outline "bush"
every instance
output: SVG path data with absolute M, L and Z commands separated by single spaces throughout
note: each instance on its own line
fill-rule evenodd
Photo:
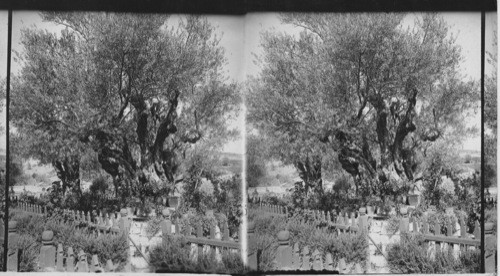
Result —
M 385 227 L 386 232 L 391 234 L 396 233 L 399 229 L 400 227 L 401 217 L 393 215 L 391 215 L 388 219 L 386 224 Z
M 161 228 L 161 227 L 160 223 L 164 220 L 163 216 L 158 216 L 151 218 L 147 221 L 146 232 L 148 239 L 150 239 L 160 232 Z
M 23 170 L 22 161 L 17 158 L 13 157 L 13 155 L 10 155 L 9 170 L 10 177 L 10 181 L 9 186 L 13 186 L 19 182 L 19 178 L 23 177 L 24 172 Z
M 190 257 L 191 245 L 187 242 L 183 236 L 167 236 L 165 240 L 159 245 L 152 248 L 150 255 L 150 264 L 159 272 L 182 272 L 186 273 L 193 272 L 219 273 L 230 274 L 241 274 L 245 272 L 245 269 L 241 260 L 239 253 L 233 253 L 226 250 L 221 250 L 222 263 L 217 262 L 214 254 L 202 254 L 201 260 L 193 261 Z
M 216 213 L 223 214 L 227 220 L 230 232 L 235 233 L 239 233 L 239 228 L 242 222 L 243 212 L 241 202 L 242 202 L 241 189 L 241 184 L 242 180 L 239 175 L 235 175 L 230 178 L 226 179 L 211 179 L 214 184 L 214 190 L 215 204 L 214 209 Z
M 208 217 L 204 215 L 200 214 L 190 213 L 186 213 L 179 221 L 180 225 L 183 229 L 188 225 L 190 225 L 196 232 L 196 228 L 199 222 L 200 223 L 201 223 L 203 231 L 203 235 L 205 236 L 209 236 L 210 232 L 210 228 L 215 224 L 219 226 L 219 227 L 222 232 L 222 226 L 221 228 L 222 223 L 226 222 L 226 220 L 220 216 L 216 216 L 220 219 L 219 220 L 215 217 Z
M 98 195 L 103 195 L 105 194 L 107 190 L 109 185 L 106 178 L 103 176 L 99 176 L 92 181 L 92 183 L 89 188 L 90 192 L 95 195 L 100 194 Z
M 97 237 L 85 228 L 81 228 L 78 224 L 71 222 L 62 223 L 59 216 L 47 217 L 35 216 L 20 212 L 13 212 L 11 219 L 18 221 L 18 233 L 20 236 L 20 245 L 23 250 L 20 261 L 22 271 L 35 271 L 41 246 L 41 238 L 43 231 L 50 230 L 54 232 L 54 245 L 62 244 L 65 251 L 68 247 L 72 246 L 76 254 L 80 249 L 87 253 L 87 259 L 90 261 L 93 254 L 97 254 L 100 261 L 103 265 L 108 259 L 112 260 L 114 264 L 118 264 L 118 269 L 121 269 L 126 264 L 128 256 L 128 245 L 126 236 L 111 235 L 105 234 Z
M 332 254 L 334 264 L 336 264 L 340 258 L 345 258 L 347 263 L 364 263 L 366 260 L 368 252 L 368 240 L 360 234 L 334 234 L 335 238 L 331 238 L 332 232 L 326 231 L 321 231 L 314 225 L 302 223 L 295 223 L 291 220 L 288 224 L 288 228 L 290 235 L 291 245 L 298 243 L 300 247 L 308 245 L 312 253 L 316 248 L 321 252 Z
M 429 224 L 429 232 L 436 234 L 446 234 L 448 225 L 452 225 L 452 231 L 454 232 L 457 230 L 456 225 L 458 220 L 455 214 L 451 214 L 440 212 L 436 213 L 431 213 L 428 217 L 427 221 Z M 432 227 L 436 224 L 440 224 L 441 226 L 441 233 L 434 233 L 434 227 Z
M 428 252 L 428 244 L 421 235 L 407 234 L 403 234 L 399 243 L 388 246 L 387 252 L 388 256 L 388 262 L 391 272 L 404 274 L 411 273 L 478 273 L 480 264 L 480 250 L 470 251 L 461 251 L 461 256 L 457 259 L 448 251 L 445 252 L 437 250 L 433 259 Z
M 331 232 L 327 230 L 323 231 L 317 230 L 318 223 L 312 223 L 312 215 L 309 211 L 297 212 L 287 220 L 285 217 L 267 213 L 263 214 L 252 210 L 249 213 L 249 220 L 255 222 L 255 249 L 260 252 L 259 267 L 261 271 L 265 271 L 276 270 L 276 265 L 274 261 L 276 252 L 278 245 L 277 236 L 280 231 L 286 229 L 290 232 L 290 243 L 292 246 L 297 242 L 301 248 L 308 244 L 311 253 L 317 248 L 320 252 L 332 254 L 334 264 L 336 264 L 340 258 L 345 258 L 347 263 L 361 263 L 365 261 L 367 257 L 368 243 L 367 239 L 359 234 L 342 234 L 337 236 L 335 232 Z M 330 237 L 333 233 L 334 238 Z

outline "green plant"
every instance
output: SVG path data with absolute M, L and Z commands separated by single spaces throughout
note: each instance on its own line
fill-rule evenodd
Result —
M 276 241 L 276 237 L 268 234 L 258 234 L 260 235 L 255 235 L 253 247 L 254 247 L 254 250 L 258 251 L 258 257 L 259 255 L 258 262 L 259 270 L 263 272 L 275 270 L 277 269 L 275 261 L 276 251 L 278 245 Z
M 437 233 L 440 234 L 446 234 L 448 225 L 451 225 L 452 229 L 452 233 L 456 231 L 457 218 L 455 214 L 450 214 L 442 212 L 438 212 L 436 213 L 430 213 L 427 218 L 427 221 L 430 227 L 429 226 L 429 231 L 433 233 L 434 233 L 434 225 L 438 224 L 442 227 L 440 227 L 441 233 Z
M 77 253 L 81 248 L 86 254 L 90 262 L 92 254 L 97 254 L 100 261 L 104 262 L 110 259 L 113 263 L 118 265 L 119 271 L 126 264 L 128 251 L 127 237 L 123 235 L 113 235 L 105 234 L 97 237 L 86 228 L 81 228 L 79 224 L 70 221 L 62 222 L 60 214 L 48 217 L 35 216 L 21 212 L 12 212 L 11 220 L 18 221 L 17 233 L 19 232 L 21 245 L 25 252 L 21 256 L 21 268 L 27 271 L 33 271 L 36 267 L 36 258 L 40 252 L 41 242 L 41 238 L 43 231 L 50 230 L 54 232 L 54 244 L 61 244 L 66 248 L 71 246 Z
M 164 220 L 163 216 L 157 216 L 151 218 L 147 221 L 146 232 L 148 239 L 150 239 L 157 234 L 161 230 L 161 226 L 160 223 Z
M 391 234 L 395 233 L 399 230 L 400 226 L 401 217 L 395 216 L 396 215 L 391 215 L 388 219 L 385 226 L 385 230 L 389 233 Z
M 167 236 L 160 245 L 155 246 L 151 249 L 150 260 L 151 265 L 155 268 L 157 272 L 189 272 L 224 273 L 232 274 L 243 273 L 245 269 L 238 253 L 221 250 L 222 261 L 219 263 L 216 259 L 214 254 L 201 254 L 201 259 L 193 260 L 190 256 L 191 247 L 189 243 L 188 244 L 183 236 Z
M 229 178 L 212 178 L 211 180 L 214 185 L 214 198 L 215 200 L 214 209 L 216 213 L 224 214 L 226 219 L 231 233 L 239 233 L 239 228 L 241 224 L 242 220 L 243 212 L 241 203 L 242 199 L 241 192 L 241 179 L 240 175 L 234 175 Z
M 421 235 L 407 234 L 402 234 L 399 242 L 388 246 L 387 252 L 388 258 L 388 263 L 392 273 L 459 273 L 457 272 L 475 273 L 479 272 L 480 256 L 479 250 L 471 251 L 461 251 L 458 260 L 448 251 L 437 250 L 433 258 L 428 251 L 428 244 Z
M 99 176 L 92 181 L 92 183 L 89 188 L 90 192 L 95 195 L 100 194 L 98 195 L 103 195 L 105 194 L 107 190 L 109 185 L 106 178 L 103 176 Z
M 276 249 L 278 245 L 277 236 L 281 230 L 287 229 L 290 234 L 290 244 L 293 246 L 296 242 L 301 247 L 308 245 L 311 251 L 318 249 L 323 252 L 331 253 L 335 264 L 341 258 L 346 258 L 346 261 L 352 263 L 366 261 L 368 244 L 366 237 L 359 234 L 347 235 L 337 235 L 326 229 L 320 231 L 317 227 L 320 224 L 312 222 L 312 212 L 302 210 L 295 213 L 289 218 L 268 213 L 260 213 L 254 210 L 250 210 L 248 218 L 255 223 L 255 249 L 260 253 L 259 268 L 263 271 L 274 270 L 276 269 L 274 261 Z

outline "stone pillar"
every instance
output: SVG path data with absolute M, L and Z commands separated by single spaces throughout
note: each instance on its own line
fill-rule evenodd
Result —
M 408 212 L 408 208 L 406 207 L 401 207 L 400 212 L 403 217 L 401 218 L 400 225 L 400 232 L 401 234 L 410 232 L 409 231 L 409 223 Z
M 168 235 L 172 235 L 172 223 L 170 219 L 171 216 L 170 211 L 168 208 L 166 208 L 162 210 L 162 214 L 164 218 L 164 219 L 160 224 L 161 229 L 162 233 L 162 236 Z
M 55 267 L 56 247 L 55 249 L 54 243 L 54 239 L 53 241 L 54 236 L 53 232 L 49 230 L 42 232 L 42 245 L 40 251 L 40 256 L 39 258 L 40 266 L 42 269 Z
M 98 260 L 98 256 L 94 254 L 92 257 L 92 264 L 91 264 L 93 268 L 93 271 L 96 273 L 100 273 L 104 272 L 104 271 L 101 266 Z
M 122 232 L 128 234 L 130 229 L 130 222 L 128 218 L 128 210 L 124 208 L 120 211 L 121 218 L 119 222 L 119 227 Z
M 358 224 L 359 230 L 367 235 L 368 233 L 368 217 L 366 214 L 366 208 L 363 207 L 359 209 L 359 213 Z
M 110 260 L 108 259 L 106 263 L 106 272 L 114 272 L 115 268 L 114 264 L 113 264 L 112 260 Z
M 278 267 L 279 270 L 286 270 L 291 269 L 292 265 L 292 249 L 290 245 L 290 234 L 287 230 L 283 230 L 278 233 L 278 246 L 276 256 L 276 260 Z
M 69 272 L 74 272 L 75 270 L 75 266 L 74 261 L 75 263 L 75 257 L 74 252 L 72 248 L 73 247 L 69 247 L 67 252 L 66 267 L 67 268 L 66 271 Z
M 64 271 L 63 260 L 63 249 L 62 244 L 58 244 L 57 250 L 56 261 L 56 270 L 60 272 Z
M 322 271 L 324 267 L 323 264 L 322 254 L 320 253 L 318 249 L 315 249 L 315 250 L 312 255 L 312 260 L 313 262 L 312 269 L 316 271 Z
M 89 266 L 87 262 L 87 258 L 85 252 L 84 254 L 83 250 L 80 250 L 78 254 L 78 259 L 77 272 L 89 272 Z

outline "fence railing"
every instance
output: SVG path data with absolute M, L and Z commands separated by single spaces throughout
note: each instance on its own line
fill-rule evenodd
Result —
M 312 253 L 308 245 L 302 245 L 303 247 L 297 243 L 291 244 L 289 231 L 285 229 L 279 232 L 277 237 L 278 243 L 275 260 L 278 270 L 288 270 L 337 271 L 341 273 L 348 273 L 348 267 L 343 257 L 338 261 L 336 266 L 334 266 L 334 261 L 330 253 L 321 252 L 316 248 Z M 332 239 L 341 234 L 348 233 L 359 233 L 364 234 L 368 239 L 368 226 L 369 218 L 366 212 L 366 208 L 360 208 L 356 217 L 354 212 L 349 217 L 346 212 L 343 214 L 339 213 L 334 216 L 329 212 L 322 212 L 318 210 L 313 211 L 314 219 L 325 223 L 324 227 L 318 228 L 314 231 L 319 231 L 323 234 Z M 247 229 L 249 246 L 248 251 L 248 264 L 250 269 L 254 270 L 258 270 L 259 259 L 258 258 L 259 254 L 254 247 L 255 237 L 255 223 L 249 222 Z M 367 269 L 362 269 L 361 264 L 354 264 L 350 271 L 357 273 L 362 273 Z M 297 224 L 309 224 L 312 222 L 308 222 L 293 220 L 287 222 L 288 227 Z M 328 231 L 328 228 L 333 228 L 337 233 Z M 271 210 L 277 210 L 272 207 Z
M 425 216 L 421 219 L 402 217 L 400 224 L 400 233 L 418 233 L 423 235 L 424 240 L 428 242 L 430 246 L 432 256 L 438 251 L 447 251 L 452 252 L 457 258 L 460 251 L 464 251 L 472 249 L 480 249 L 481 243 L 481 231 L 479 221 L 476 221 L 474 226 L 473 235 L 467 234 L 467 224 L 462 220 L 459 221 L 460 233 L 458 236 L 454 235 L 453 230 L 453 225 L 450 223 L 444 224 L 437 222 L 433 224 L 429 224 Z M 496 264 L 496 251 L 491 252 L 485 252 L 485 268 L 487 273 L 491 273 L 495 272 Z M 485 240 L 485 244 L 492 243 L 496 243 L 496 238 L 493 231 L 494 227 L 494 223 L 485 223 L 484 226 Z M 442 232 L 443 225 L 445 228 L 445 233 Z
M 304 209 L 301 211 L 306 211 L 312 214 L 314 220 L 324 221 L 328 221 L 330 222 L 336 220 L 339 216 L 351 218 L 353 216 L 358 216 L 358 211 L 348 212 L 350 211 L 336 211 L 338 210 L 327 211 L 312 209 Z M 253 202 L 249 202 L 249 206 L 259 212 L 269 213 L 279 215 L 287 216 L 290 211 L 286 206 L 277 205 L 269 204 L 262 202 L 259 198 Z M 369 218 L 382 218 L 387 217 L 387 212 L 382 211 L 382 209 L 374 206 L 366 206 L 364 210 Z
M 310 248 L 307 244 L 301 248 L 299 243 L 294 243 L 292 247 L 290 240 L 290 233 L 286 230 L 282 230 L 277 234 L 278 244 L 275 257 L 275 262 L 278 270 L 292 270 L 315 271 L 337 271 L 343 274 L 351 272 L 358 274 L 366 272 L 366 265 L 364 268 L 358 263 L 352 264 L 350 270 L 344 258 L 340 258 L 335 265 L 335 263 L 331 253 L 325 253 L 316 248 L 315 250 L 311 252 Z M 249 244 L 248 265 L 251 270 L 259 270 L 258 263 L 259 265 L 258 254 L 252 246 L 255 238 L 254 233 L 256 225 L 251 222 L 248 226 L 248 236 Z
M 475 222 L 474 234 L 472 238 L 467 232 L 467 225 L 462 219 L 459 224 L 460 226 L 460 236 L 454 236 L 453 230 L 453 226 L 450 222 L 446 224 L 442 224 L 439 222 L 432 224 L 428 224 L 428 218 L 424 216 L 422 219 L 410 218 L 406 216 L 400 219 L 400 233 L 419 233 L 423 235 L 424 240 L 435 243 L 437 247 L 442 245 L 440 244 L 447 244 L 451 246 L 455 245 L 459 245 L 467 247 L 471 246 L 476 248 L 481 245 L 480 236 L 480 226 L 478 221 Z M 442 233 L 442 226 L 444 226 L 446 230 L 444 236 Z M 410 232 L 410 223 L 412 227 Z
M 229 228 L 227 222 L 223 222 L 219 228 L 221 232 L 217 231 L 218 225 L 212 224 L 209 229 L 209 237 L 204 235 L 203 225 L 199 221 L 194 227 L 188 224 L 183 226 L 177 221 L 173 222 L 170 219 L 170 212 L 167 208 L 162 212 L 165 219 L 160 224 L 163 239 L 166 240 L 169 236 L 176 235 L 180 235 L 184 236 L 187 242 L 197 246 L 198 250 L 198 254 L 202 254 L 206 246 L 209 254 L 217 249 L 241 250 L 241 246 L 240 242 L 231 240 L 229 233 Z
M 485 196 L 485 203 L 493 206 L 496 207 L 497 203 L 497 195 L 495 194 L 493 195 L 489 195 Z
M 118 234 L 122 232 L 128 232 L 131 225 L 131 221 L 128 210 L 124 208 L 119 212 L 108 212 L 98 211 L 86 212 L 75 210 L 55 208 L 51 213 L 61 215 L 63 219 L 71 220 L 85 225 L 90 229 L 95 230 L 97 234 L 106 233 L 111 233 Z M 49 215 L 46 206 L 42 206 L 25 202 L 17 201 L 13 206 L 13 208 L 23 212 L 35 215 Z
M 93 255 L 90 265 L 87 260 L 87 254 L 81 249 L 76 257 L 72 247 L 68 247 L 66 251 L 63 250 L 62 244 L 58 244 L 57 251 L 54 242 L 54 235 L 52 231 L 44 231 L 42 234 L 42 245 L 40 250 L 39 263 L 40 269 L 43 271 L 76 272 L 90 272 L 94 273 L 105 272 L 115 272 L 116 267 L 111 260 L 107 260 L 105 267 L 100 264 L 97 255 Z
M 257 203 L 249 204 L 258 211 L 260 212 L 264 212 L 271 213 L 277 215 L 281 215 L 288 216 L 288 211 L 286 206 L 275 205 L 267 204 L 260 202 L 261 203 Z
M 112 272 L 116 269 L 111 260 L 107 261 L 105 268 L 102 267 L 97 260 L 97 255 L 92 256 L 92 262 L 89 267 L 86 256 L 81 249 L 76 259 L 72 248 L 68 247 L 65 255 L 63 254 L 62 245 L 58 244 L 57 254 L 53 253 L 56 249 L 53 243 L 53 235 L 52 231 L 45 231 L 42 235 L 42 244 L 39 262 L 39 265 L 42 270 L 70 272 Z M 96 235 L 107 234 L 117 235 L 129 232 L 131 224 L 127 209 L 123 209 L 118 213 L 104 213 L 101 211 L 85 212 L 66 209 L 53 209 L 52 215 L 56 214 L 60 215 L 61 222 L 72 221 L 79 223 L 90 230 L 93 230 Z M 9 221 L 9 248 L 12 248 L 7 264 L 9 271 L 18 271 L 19 267 L 19 251 L 16 246 L 19 236 L 17 233 L 17 222 L 13 221 Z M 49 214 L 46 207 L 19 201 L 13 201 L 13 209 L 33 215 L 45 216 Z M 3 246 L 4 235 L 3 219 L 0 223 L 0 242 Z M 125 271 L 131 271 L 130 262 L 125 267 Z

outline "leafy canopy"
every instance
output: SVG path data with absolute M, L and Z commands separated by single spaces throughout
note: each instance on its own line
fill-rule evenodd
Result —
M 22 69 L 13 84 L 12 121 L 23 140 L 26 152 L 48 162 L 68 156 L 80 156 L 87 150 L 93 151 L 104 170 L 114 177 L 125 178 L 142 183 L 153 180 L 171 183 L 178 173 L 179 164 L 194 143 L 218 138 L 218 146 L 233 133 L 227 128 L 227 121 L 237 112 L 239 99 L 236 83 L 230 83 L 224 75 L 223 68 L 226 60 L 214 28 L 204 19 L 198 16 L 183 17 L 177 26 L 169 26 L 168 15 L 143 15 L 96 13 L 42 13 L 43 19 L 66 27 L 59 34 L 42 30 L 28 29 L 22 31 L 22 44 L 25 50 L 17 55 L 17 61 L 22 63 Z
M 249 85 L 248 102 L 249 106 L 248 119 L 259 132 L 276 140 L 276 146 L 280 152 L 292 152 L 287 155 L 299 154 L 305 151 L 326 154 L 325 146 L 338 153 L 339 161 L 344 169 L 360 181 L 367 180 L 368 186 L 381 188 L 393 179 L 401 185 L 401 180 L 413 180 L 418 171 L 418 163 L 415 154 L 422 151 L 436 140 L 453 135 L 460 140 L 466 130 L 464 119 L 478 104 L 479 94 L 473 81 L 464 82 L 458 70 L 461 59 L 460 50 L 443 19 L 433 14 L 418 15 L 409 27 L 404 27 L 406 14 L 283 14 L 280 21 L 302 29 L 298 35 L 270 32 L 263 33 L 262 38 L 263 55 L 258 58 L 263 72 Z M 282 155 L 286 161 L 290 156 Z

